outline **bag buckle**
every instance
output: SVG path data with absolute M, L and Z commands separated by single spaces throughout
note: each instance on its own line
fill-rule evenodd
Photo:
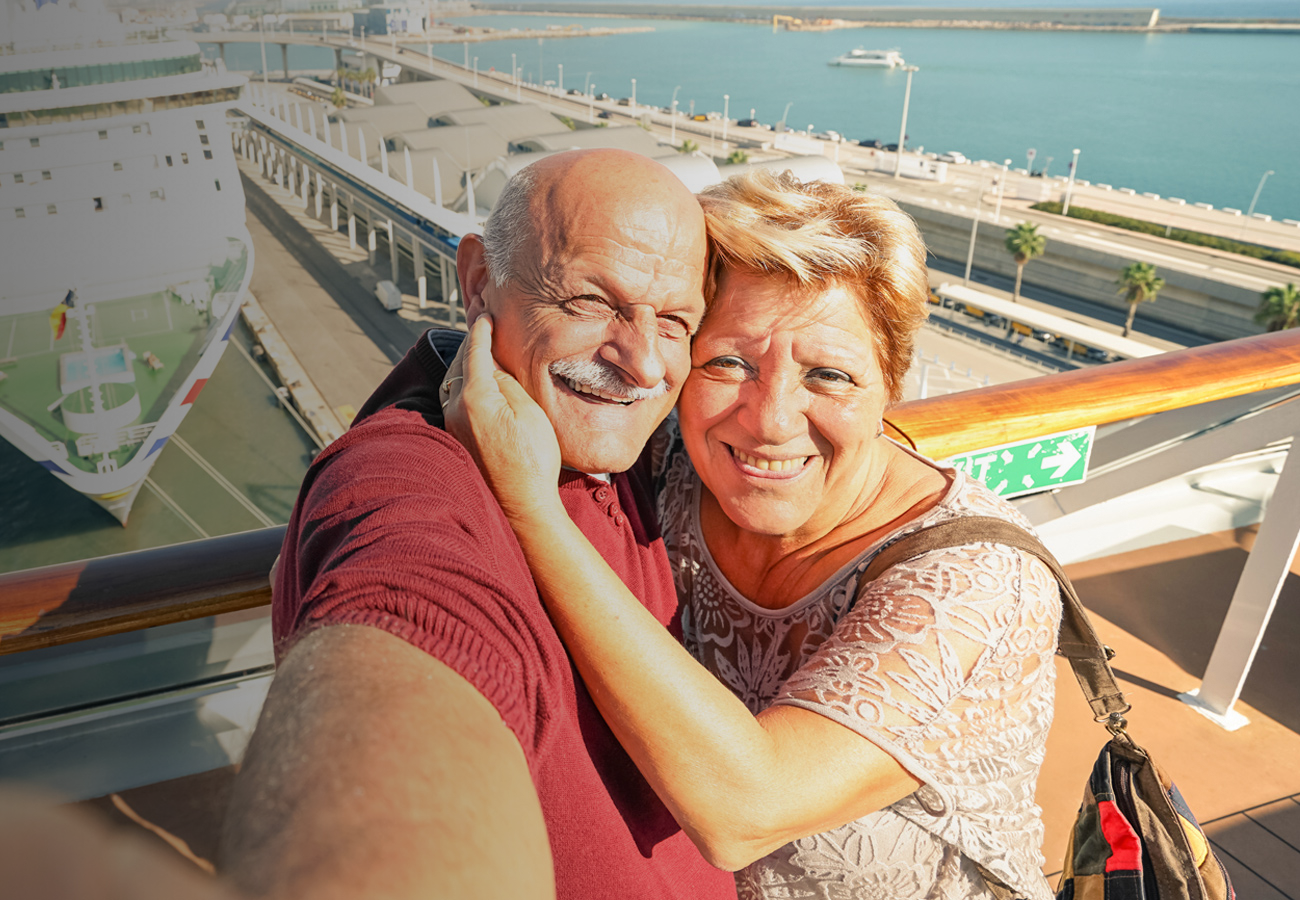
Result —
M 1124 710 L 1112 712 L 1104 716 L 1095 716 L 1094 720 L 1104 725 L 1113 736 L 1118 737 L 1126 733 L 1127 721 L 1123 713 L 1127 712 L 1131 709 L 1131 705 L 1125 704 Z

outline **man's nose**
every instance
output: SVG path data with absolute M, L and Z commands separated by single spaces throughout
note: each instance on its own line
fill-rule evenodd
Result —
M 635 305 L 610 325 L 608 336 L 600 351 L 601 357 L 621 370 L 633 385 L 643 388 L 654 388 L 666 377 L 666 365 L 660 345 L 659 322 L 652 308 Z

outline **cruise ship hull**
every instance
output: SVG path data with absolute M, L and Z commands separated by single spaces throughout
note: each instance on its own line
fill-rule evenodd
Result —
M 113 36 L 114 14 L 89 11 L 89 0 L 65 10 L 50 0 L 39 6 L 9 10 L 17 52 L 0 56 L 0 293 L 0 435 L 66 485 L 84 494 L 124 524 L 151 468 L 211 377 L 234 329 L 252 272 L 253 254 L 228 117 L 247 80 L 203 59 L 193 42 L 139 41 L 124 33 Z

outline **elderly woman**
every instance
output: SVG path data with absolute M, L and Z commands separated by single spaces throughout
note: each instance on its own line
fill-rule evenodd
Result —
M 569 521 L 555 491 L 559 457 L 548 421 L 489 355 L 490 325 L 477 322 L 468 346 L 462 402 L 485 473 L 511 519 L 551 615 L 604 718 L 707 860 L 735 871 L 741 898 L 1050 898 L 1041 869 L 1042 828 L 1033 792 L 1052 715 L 1054 650 L 1060 612 L 1056 583 L 1039 560 L 1005 546 L 979 544 L 925 554 L 863 584 L 859 577 L 882 546 L 905 533 L 955 516 L 992 515 L 1027 524 L 984 487 L 883 437 L 882 415 L 898 399 L 927 301 L 924 249 L 913 222 L 889 200 L 840 187 L 755 172 L 702 194 L 714 248 L 709 311 L 692 343 L 692 371 L 660 449 L 662 526 L 682 599 L 684 648 L 648 614 Z

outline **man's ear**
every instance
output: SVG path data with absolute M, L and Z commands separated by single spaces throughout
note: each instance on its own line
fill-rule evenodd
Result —
M 484 293 L 491 285 L 491 278 L 488 271 L 484 245 L 479 235 L 469 234 L 462 237 L 458 245 L 456 263 L 467 327 L 471 327 L 478 316 L 487 311 L 487 302 Z

